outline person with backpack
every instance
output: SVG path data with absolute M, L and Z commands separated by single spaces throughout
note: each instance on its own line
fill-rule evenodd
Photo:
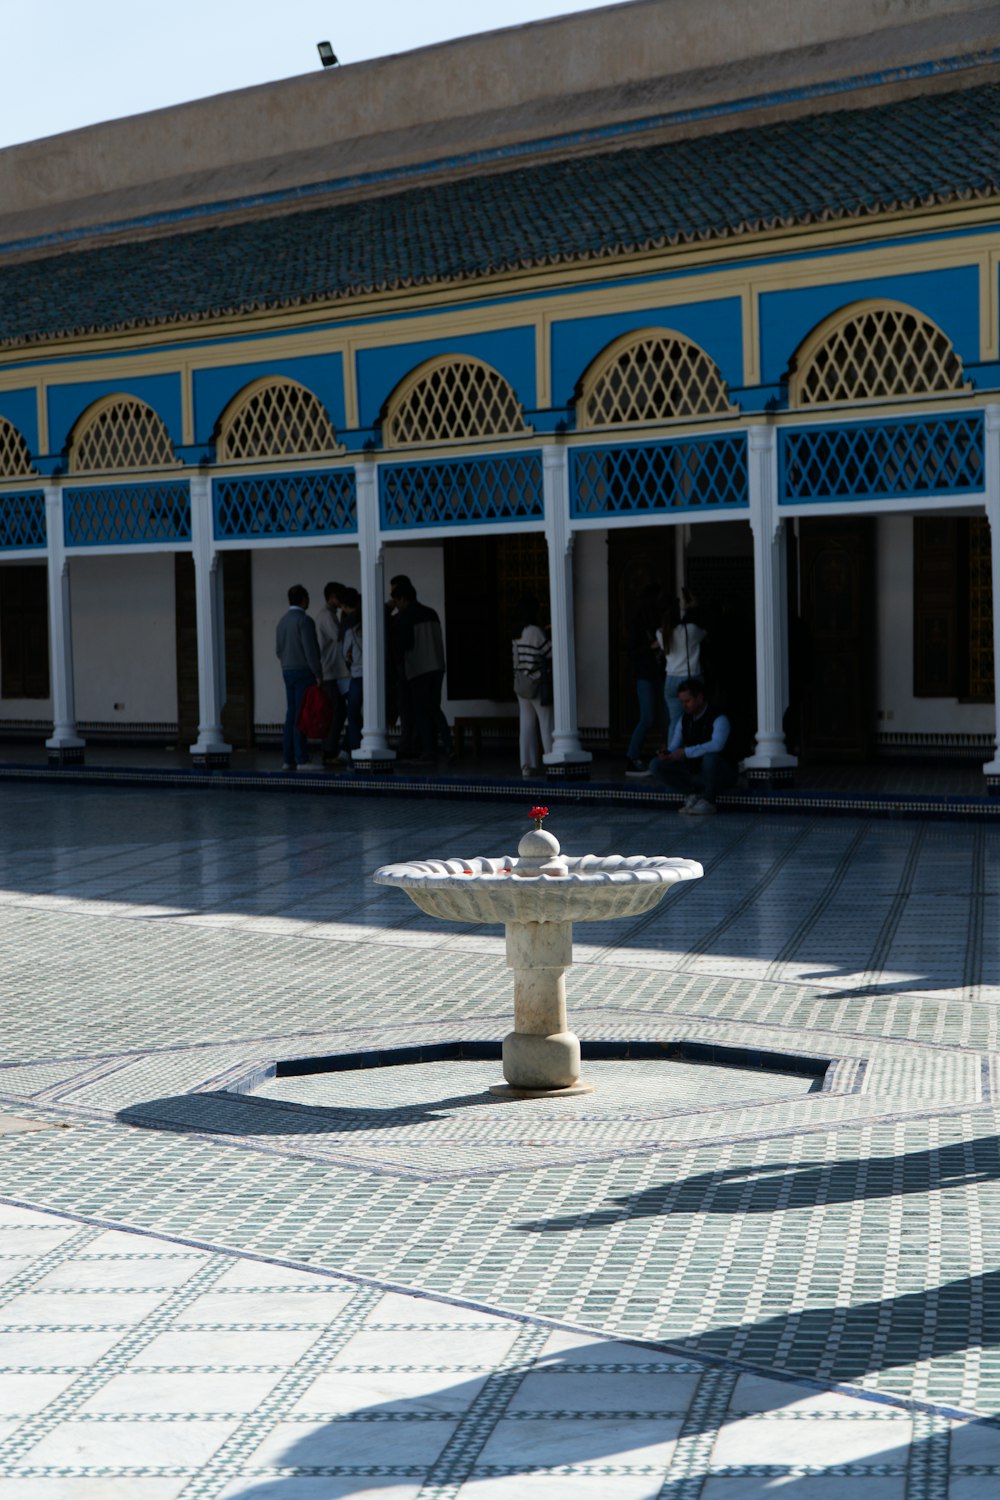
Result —
M 525 594 L 519 602 L 515 617 L 516 634 L 512 641 L 514 687 L 519 707 L 519 747 L 522 777 L 537 776 L 539 763 L 538 740 L 540 735 L 543 753 L 551 753 L 553 738 L 553 718 L 551 660 L 552 651 L 550 637 L 538 622 L 541 612 L 535 599 Z

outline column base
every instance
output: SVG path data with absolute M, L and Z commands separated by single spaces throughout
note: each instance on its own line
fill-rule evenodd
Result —
M 191 747 L 191 766 L 201 769 L 229 769 L 231 762 L 231 752 L 229 748 L 205 748 Z
M 751 786 L 761 788 L 772 786 L 789 786 L 794 784 L 794 774 L 798 766 L 797 757 L 781 752 L 763 752 L 748 756 L 740 764 L 740 770 Z
M 47 758 L 49 766 L 76 766 L 84 764 L 85 754 L 85 744 L 81 742 L 76 745 L 57 745 L 47 744 Z
M 749 786 L 753 788 L 786 787 L 794 785 L 795 779 L 795 767 L 765 767 L 749 768 L 745 766 L 743 772 Z
M 229 768 L 232 747 L 225 742 L 217 728 L 213 730 L 202 731 L 196 741 L 190 748 L 191 764 L 200 769 L 225 769 Z
M 367 778 L 384 777 L 393 773 L 396 765 L 396 753 L 391 750 L 366 750 L 362 748 L 351 754 L 351 769 L 355 775 Z
M 543 756 L 543 765 L 546 778 L 556 780 L 588 780 L 590 776 L 592 757 L 589 752 L 555 751 Z

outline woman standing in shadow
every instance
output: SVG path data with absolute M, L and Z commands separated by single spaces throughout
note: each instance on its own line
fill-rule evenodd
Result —
M 539 622 L 541 613 L 537 601 L 526 594 L 519 602 L 515 616 L 515 635 L 512 642 L 514 687 L 519 707 L 519 746 L 522 777 L 539 775 L 538 739 L 540 735 L 543 754 L 551 752 L 553 723 L 551 661 L 551 639 Z

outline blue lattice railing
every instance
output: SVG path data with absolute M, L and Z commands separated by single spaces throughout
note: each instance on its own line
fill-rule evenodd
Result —
M 191 520 L 189 487 L 187 481 L 164 482 L 69 488 L 63 491 L 65 543 L 69 546 L 92 546 L 113 544 L 166 543 L 191 541 Z
M 544 513 L 541 457 L 537 452 L 520 454 L 386 465 L 380 469 L 380 507 L 382 528 L 389 530 L 448 525 L 476 525 L 505 520 L 542 520 Z
M 47 534 L 44 496 L 41 491 L 0 495 L 0 551 L 15 550 L 30 548 L 46 548 Z
M 580 447 L 570 451 L 571 515 L 580 518 L 685 510 L 734 510 L 748 506 L 748 477 L 745 436 L 741 434 L 622 446 Z
M 215 536 L 218 540 L 356 533 L 357 529 L 356 485 L 353 467 L 289 475 L 259 475 L 251 477 L 215 480 L 213 486 Z
M 981 413 L 935 418 L 922 418 L 783 431 L 779 436 L 780 502 L 786 504 L 831 500 L 902 498 L 980 492 L 984 485 L 984 428 Z

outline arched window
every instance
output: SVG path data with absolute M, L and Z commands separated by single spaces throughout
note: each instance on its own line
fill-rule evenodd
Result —
M 586 428 L 726 414 L 732 411 L 722 376 L 714 361 L 696 344 L 680 334 L 660 329 L 646 329 L 619 337 L 597 357 L 582 379 L 577 405 L 578 425 Z
M 0 418 L 0 479 L 25 477 L 34 473 L 29 450 L 26 441 L 16 427 L 4 418 Z
M 102 399 L 82 415 L 72 435 L 69 458 L 70 471 L 75 474 L 156 468 L 178 464 L 166 427 L 157 413 L 145 403 L 129 395 L 117 395 Z
M 417 368 L 399 385 L 387 402 L 383 428 L 385 446 L 392 447 L 482 437 L 503 436 L 527 432 L 523 410 L 510 384 L 492 367 L 473 357 L 443 356 Z
M 964 376 L 961 361 L 945 334 L 928 317 L 901 303 L 863 303 L 842 310 L 815 329 L 799 349 L 791 364 L 789 395 L 792 406 L 809 406 L 963 390 Z
M 220 420 L 217 455 L 222 462 L 272 458 L 304 457 L 343 451 L 323 403 L 308 389 L 297 382 L 285 379 L 265 378 L 248 386 L 236 396 Z

